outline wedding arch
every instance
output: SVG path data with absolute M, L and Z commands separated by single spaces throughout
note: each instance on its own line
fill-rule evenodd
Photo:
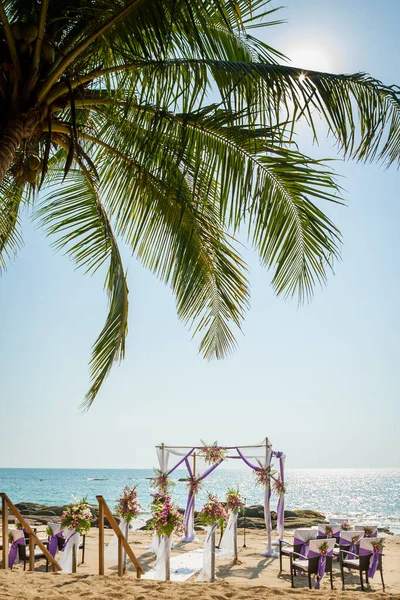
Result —
M 273 556 L 271 536 L 272 529 L 270 503 L 272 493 L 270 484 L 273 484 L 278 495 L 277 514 L 277 527 L 279 535 L 279 539 L 283 539 L 284 519 L 284 512 L 285 476 L 284 472 L 285 454 L 280 451 L 274 451 L 267 437 L 262 443 L 245 446 L 212 446 L 208 448 L 217 448 L 225 455 L 212 462 L 204 460 L 204 446 L 172 446 L 162 443 L 156 447 L 160 471 L 161 475 L 170 476 L 178 467 L 185 468 L 188 473 L 189 491 L 184 515 L 185 535 L 182 541 L 189 542 L 195 540 L 194 519 L 195 497 L 201 481 L 209 475 L 226 459 L 242 460 L 247 466 L 258 473 L 258 477 L 264 484 L 264 512 L 267 540 L 266 548 L 262 554 L 266 556 Z M 275 465 L 276 471 L 272 470 Z

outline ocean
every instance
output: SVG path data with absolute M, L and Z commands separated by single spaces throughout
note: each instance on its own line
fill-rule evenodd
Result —
M 285 509 L 313 509 L 321 512 L 329 518 L 344 518 L 360 524 L 372 524 L 389 528 L 391 532 L 400 534 L 400 469 L 287 469 L 285 477 L 287 486 Z M 95 504 L 97 495 L 102 494 L 112 508 L 124 485 L 137 485 L 140 503 L 148 512 L 151 492 L 149 479 L 153 476 L 153 470 L 135 469 L 4 469 L 0 470 L 0 491 L 6 492 L 14 503 L 26 501 L 50 505 L 62 505 L 72 501 L 72 495 L 78 498 L 86 497 L 90 503 Z M 211 474 L 204 482 L 196 501 L 199 508 L 209 491 L 223 500 L 228 487 L 239 487 L 247 505 L 262 503 L 263 491 L 254 483 L 254 476 L 251 471 L 220 469 Z M 178 470 L 173 473 L 172 480 L 175 484 L 172 490 L 173 499 L 182 507 L 186 505 L 187 490 L 185 482 L 178 480 L 187 476 L 186 470 Z M 271 510 L 276 509 L 277 498 L 273 496 L 271 500 Z

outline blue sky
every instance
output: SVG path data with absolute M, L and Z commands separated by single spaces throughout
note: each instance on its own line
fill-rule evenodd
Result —
M 151 467 L 155 462 L 155 443 L 196 444 L 201 439 L 229 444 L 257 443 L 267 435 L 277 449 L 287 452 L 287 467 L 359 467 L 400 466 L 400 453 L 397 434 L 399 419 L 399 359 L 400 235 L 399 174 L 394 166 L 388 171 L 377 165 L 360 165 L 339 160 L 335 168 L 344 178 L 346 207 L 325 207 L 344 235 L 343 257 L 324 290 L 317 289 L 312 303 L 302 307 L 275 297 L 269 284 L 272 275 L 259 267 L 256 256 L 248 249 L 244 253 L 249 263 L 252 299 L 237 352 L 228 360 L 208 363 L 197 354 L 197 343 L 177 318 L 172 293 L 125 252 L 125 263 L 129 269 L 130 315 L 126 361 L 113 370 L 91 410 L 83 415 L 78 408 L 89 385 L 88 364 L 91 346 L 104 323 L 107 303 L 100 274 L 90 278 L 75 269 L 69 259 L 53 252 L 46 237 L 25 220 L 25 246 L 0 280 L 0 307 L 2 318 L 0 333 L 0 408 L 2 431 L 0 438 L 0 467 Z M 387 83 L 400 83 L 398 26 L 400 11 L 398 0 L 366 1 L 291 0 L 281 14 L 289 23 L 255 32 L 293 58 L 293 65 L 339 72 L 366 71 Z M 331 140 L 312 149 L 305 131 L 301 148 L 318 156 L 337 156 Z

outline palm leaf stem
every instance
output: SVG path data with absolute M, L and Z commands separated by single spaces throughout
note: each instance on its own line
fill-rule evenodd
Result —
M 4 1 L 0 0 L 0 20 L 3 25 L 7 43 L 13 65 L 17 75 L 16 81 L 20 76 L 20 64 L 18 54 L 16 48 L 15 42 L 8 19 L 4 7 L 3 2 Z M 16 88 L 16 86 L 13 87 Z
M 49 0 L 42 0 L 41 5 L 39 21 L 38 28 L 38 34 L 35 43 L 33 57 L 33 69 L 32 78 L 34 79 L 38 72 L 39 68 L 41 53 L 42 45 L 44 36 L 44 32 L 46 20 L 49 4 Z
M 125 8 L 120 11 L 89 36 L 80 44 L 70 52 L 50 74 L 48 78 L 38 91 L 37 98 L 38 102 L 42 102 L 50 90 L 60 77 L 74 60 L 92 43 L 101 35 L 132 10 L 142 3 L 144 0 L 132 0 Z

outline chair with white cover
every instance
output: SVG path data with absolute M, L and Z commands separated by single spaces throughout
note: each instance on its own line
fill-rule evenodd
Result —
M 378 535 L 378 530 L 377 526 L 361 525 L 357 525 L 354 529 L 358 531 L 360 530 L 364 531 L 364 538 L 377 537 Z
M 369 584 L 369 579 L 374 577 L 376 570 L 380 570 L 383 592 L 385 587 L 383 576 L 382 561 L 382 556 L 384 545 L 384 538 L 370 538 L 361 538 L 359 545 L 358 553 L 352 553 L 341 550 L 340 559 L 340 563 L 342 582 L 342 588 L 344 591 L 344 569 L 347 568 L 352 570 L 356 570 L 359 572 L 361 588 L 364 592 L 364 585 L 362 575 L 364 571 L 366 575 L 366 583 Z
M 10 530 L 10 533 L 14 541 L 13 541 L 9 555 L 9 568 L 12 568 L 15 560 L 14 547 L 17 549 L 19 559 L 23 561 L 23 570 L 26 571 L 26 564 L 29 560 L 30 556 L 30 551 L 29 546 L 26 546 L 26 542 L 23 530 L 18 529 Z M 43 558 L 46 559 L 46 572 L 48 572 L 48 561 L 43 552 L 38 548 L 34 548 L 34 559 L 38 560 Z
M 298 554 L 302 554 L 306 556 L 308 551 L 308 545 L 309 541 L 315 539 L 318 533 L 317 529 L 305 528 L 299 528 L 294 531 L 294 536 L 293 543 L 283 540 L 279 540 L 279 550 L 280 568 L 279 575 L 282 571 L 282 557 L 285 556 L 289 558 L 292 554 L 294 552 Z
M 311 590 L 311 576 L 316 575 L 315 589 L 319 589 L 321 580 L 325 573 L 329 573 L 331 589 L 333 589 L 333 570 L 332 566 L 333 552 L 336 542 L 335 538 L 324 538 L 326 539 L 310 540 L 309 543 L 307 556 L 300 553 L 293 552 L 290 556 L 291 583 L 294 588 L 294 575 L 299 571 L 307 574 L 309 587 Z
M 345 552 L 358 553 L 358 548 L 360 541 L 364 536 L 364 531 L 360 530 L 342 530 L 340 533 L 339 548 L 335 548 L 334 552 L 335 556 L 339 559 L 342 551 Z
M 318 524 L 317 527 L 318 532 L 317 535 L 317 539 L 330 538 L 335 538 L 337 544 L 339 544 L 341 529 L 340 524 L 334 524 L 330 523 L 326 524 Z

